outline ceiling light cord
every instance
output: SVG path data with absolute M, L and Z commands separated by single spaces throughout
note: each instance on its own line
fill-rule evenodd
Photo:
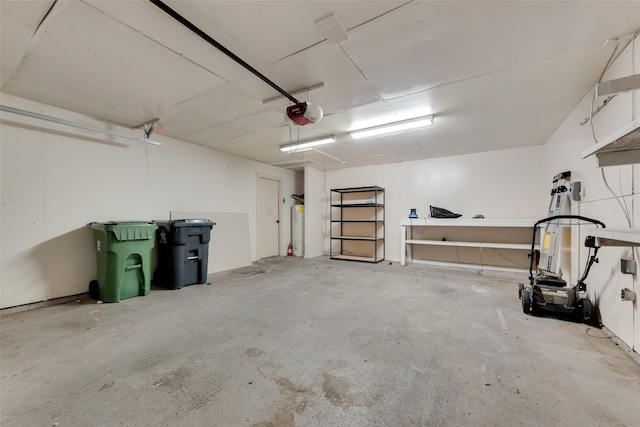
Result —
M 283 150 L 284 147 L 281 147 L 281 151 L 286 151 L 290 154 L 296 154 L 299 148 L 300 140 L 300 128 L 296 126 L 297 130 L 297 134 L 295 142 L 294 143 L 292 132 L 292 127 L 293 126 L 289 125 L 289 139 L 290 143 L 288 147 L 289 147 L 289 150 Z
M 595 85 L 594 84 L 593 94 L 591 102 L 590 113 L 589 117 L 584 120 L 589 120 L 593 139 L 596 145 L 598 141 L 595 135 L 595 131 L 593 123 L 593 116 L 603 108 L 615 95 L 612 96 L 606 99 L 601 107 L 596 112 L 594 109 L 595 100 L 597 93 L 597 87 L 602 81 L 606 72 L 617 58 L 615 55 L 619 47 L 620 40 L 616 37 L 615 47 L 611 55 L 605 65 Z M 634 52 L 635 40 L 640 34 L 640 30 L 637 30 L 632 36 L 630 40 L 625 47 L 632 46 L 632 66 L 635 75 L 635 61 Z M 634 104 L 632 104 L 632 112 L 635 118 L 634 105 Z
M 591 103 L 590 118 L 590 126 L 595 144 L 599 143 L 595 134 L 595 129 L 593 121 L 595 99 L 596 97 L 596 89 L 598 84 L 601 83 L 606 72 L 614 62 L 614 58 L 619 46 L 619 42 L 616 42 L 615 47 L 604 67 L 594 87 Z M 625 200 L 621 202 L 619 197 L 611 187 L 608 182 L 604 170 L 604 166 L 601 169 L 601 175 L 603 182 L 608 190 L 612 194 L 622 210 L 629 228 L 632 228 L 632 224 L 629 213 L 628 207 Z M 638 33 L 637 31 L 633 37 L 632 42 L 637 37 Z
M 632 46 L 631 52 L 632 58 L 632 75 L 636 75 L 636 57 L 635 52 L 636 40 L 638 36 L 639 34 L 640 36 L 640 31 L 639 31 L 634 34 L 631 44 Z M 632 97 L 632 120 L 635 120 L 637 118 L 636 111 L 636 97 Z
M 591 102 L 590 111 L 590 126 L 592 133 L 593 140 L 597 145 L 598 141 L 595 132 L 594 124 L 593 123 L 594 107 L 596 95 L 596 90 L 597 86 L 602 80 L 606 72 L 612 64 L 612 61 L 619 47 L 619 43 L 616 43 L 614 49 L 604 67 L 593 89 L 593 94 Z

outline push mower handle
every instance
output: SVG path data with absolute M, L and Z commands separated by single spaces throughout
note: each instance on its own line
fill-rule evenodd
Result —
M 582 216 L 574 215 L 556 215 L 537 221 L 534 225 L 534 230 L 538 228 L 539 224 L 549 222 L 558 219 L 577 219 L 589 222 L 602 227 L 602 228 L 606 228 L 605 224 L 600 221 L 590 218 Z
M 533 227 L 533 232 L 530 255 L 529 253 L 530 263 L 529 275 L 530 284 L 533 284 L 534 279 L 533 275 L 533 271 L 535 254 L 535 248 L 536 232 L 538 229 L 540 224 L 546 223 L 558 219 L 576 219 L 592 223 L 603 228 L 606 228 L 605 224 L 600 221 L 590 218 L 582 216 L 574 215 L 557 215 L 542 219 L 536 222 Z

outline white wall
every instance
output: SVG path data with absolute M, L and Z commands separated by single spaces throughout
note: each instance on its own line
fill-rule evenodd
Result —
M 581 181 L 585 192 L 583 201 L 571 205 L 571 212 L 603 221 L 610 228 L 630 228 L 623 212 L 627 210 L 633 228 L 640 224 L 640 195 L 636 190 L 640 185 L 640 165 L 608 167 L 603 171 L 618 200 L 605 185 L 601 169 L 596 167 L 595 158 L 582 159 L 580 154 L 594 144 L 591 125 L 580 126 L 580 122 L 590 114 L 593 93 L 589 93 L 543 146 L 538 146 L 403 163 L 331 171 L 306 175 L 305 180 L 307 188 L 316 188 L 322 185 L 326 193 L 333 188 L 378 185 L 386 189 L 386 259 L 399 260 L 400 220 L 407 217 L 410 208 L 417 208 L 419 216 L 427 216 L 429 205 L 440 206 L 468 217 L 480 213 L 489 218 L 542 218 L 546 216 L 553 176 L 564 171 L 572 171 L 572 181 Z M 640 251 L 628 248 L 604 247 L 599 254 L 600 263 L 595 264 L 587 280 L 589 298 L 598 306 L 603 324 L 636 352 L 640 344 L 640 314 L 637 302 L 620 301 L 621 288 L 630 288 L 640 295 L 639 277 L 620 273 L 620 258 L 640 257 Z M 619 94 L 593 118 L 594 131 L 598 141 L 640 117 L 640 90 Z M 626 48 L 604 76 L 606 80 L 638 74 L 640 67 L 640 40 Z M 572 248 L 568 271 L 564 271 L 566 280 L 574 285 L 583 271 L 587 256 L 583 230 L 572 231 Z M 326 208 L 321 217 L 315 216 L 306 230 L 322 237 L 324 253 L 328 253 L 329 241 Z M 329 200 L 324 197 L 325 207 Z
M 572 180 L 581 181 L 585 191 L 585 197 L 581 202 L 572 204 L 572 213 L 597 219 L 605 223 L 608 228 L 629 228 L 624 211 L 628 211 L 632 227 L 640 226 L 640 200 L 637 193 L 640 171 L 638 165 L 597 168 L 595 155 L 583 160 L 581 154 L 595 143 L 590 122 L 582 127 L 579 123 L 590 115 L 593 90 L 581 101 L 549 140 L 544 148 L 545 157 L 544 174 L 549 177 L 564 170 L 572 170 Z M 590 299 L 598 303 L 603 324 L 637 352 L 640 344 L 640 316 L 637 303 L 621 301 L 620 294 L 621 288 L 630 288 L 640 292 L 637 276 L 620 274 L 620 258 L 638 257 L 638 251 L 633 252 L 631 248 L 603 247 L 599 253 L 600 263 L 595 264 L 587 281 Z M 593 128 L 597 141 L 601 140 L 639 117 L 640 91 L 617 94 L 593 119 Z M 640 69 L 640 43 L 637 39 L 634 44 L 627 47 L 603 77 L 603 81 L 637 74 Z M 571 280 L 574 284 L 583 269 L 587 254 L 583 244 L 583 234 L 574 233 Z M 620 204 L 606 186 L 602 175 L 603 171 L 611 188 L 619 198 Z M 596 98 L 595 105 L 600 105 L 604 98 Z
M 290 236 L 290 210 L 293 200 L 288 195 L 299 191 L 302 186 L 301 174 L 157 135 L 152 138 L 163 143 L 161 147 L 124 140 L 2 112 L 1 142 L 2 180 L 1 244 L 2 264 L 0 288 L 1 307 L 8 307 L 87 292 L 89 281 L 96 277 L 96 264 L 91 234 L 87 223 L 129 219 L 140 220 L 168 219 L 170 211 L 192 212 L 237 213 L 247 219 L 249 242 L 239 242 L 233 239 L 211 243 L 223 246 L 242 244 L 250 248 L 251 260 L 256 260 L 256 190 L 257 174 L 281 177 L 285 202 L 281 203 L 280 254 L 285 255 Z M 132 132 L 81 115 L 8 95 L 2 94 L 2 104 L 60 118 L 112 129 L 122 133 Z M 216 264 L 216 271 L 233 267 Z M 141 137 L 142 130 L 134 134 Z
M 305 171 L 305 242 L 304 247 L 305 253 L 305 257 L 309 258 L 323 255 L 323 247 L 327 226 L 325 220 L 328 211 L 327 198 L 328 196 L 324 189 L 325 172 L 312 167 L 306 166 Z
M 385 237 L 386 259 L 396 261 L 400 260 L 400 220 L 408 217 L 411 208 L 416 208 L 420 217 L 427 217 L 430 205 L 442 207 L 470 218 L 476 214 L 482 214 L 487 218 L 540 218 L 545 216 L 548 201 L 546 197 L 547 184 L 542 175 L 542 146 L 537 146 L 392 164 L 345 169 L 326 172 L 326 180 L 323 173 L 305 176 L 307 186 L 315 188 L 322 186 L 324 200 L 323 219 L 315 218 L 316 224 L 310 224 L 309 232 L 316 233 L 317 238 L 322 235 L 324 254 L 329 251 L 328 218 L 326 207 L 330 188 L 339 188 L 376 185 L 385 188 Z

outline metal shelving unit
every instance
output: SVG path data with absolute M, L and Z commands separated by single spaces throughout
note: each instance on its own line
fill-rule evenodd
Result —
M 385 259 L 384 236 L 385 236 L 384 199 L 385 189 L 377 186 L 331 189 L 331 207 L 330 219 L 331 225 L 330 258 L 343 260 L 378 263 Z

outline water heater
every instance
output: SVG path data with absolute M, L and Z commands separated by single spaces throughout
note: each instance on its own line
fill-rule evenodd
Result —
M 292 206 L 291 231 L 291 239 L 293 247 L 293 256 L 304 256 L 304 205 L 297 204 Z

